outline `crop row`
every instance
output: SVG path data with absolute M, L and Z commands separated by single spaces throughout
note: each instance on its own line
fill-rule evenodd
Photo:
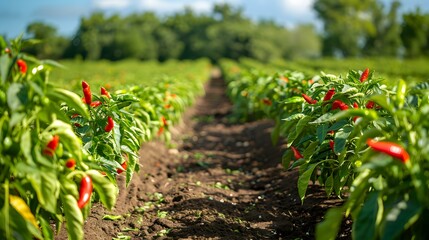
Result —
M 234 104 L 235 119 L 241 121 L 260 118 L 270 118 L 276 122 L 272 132 L 272 139 L 275 144 L 281 136 L 287 148 L 282 158 L 283 166 L 287 169 L 299 168 L 298 190 L 301 201 L 305 200 L 306 192 L 309 182 L 317 182 L 324 186 L 327 196 L 335 196 L 346 199 L 342 206 L 328 210 L 324 220 L 316 228 L 317 239 L 336 239 L 343 217 L 351 217 L 353 221 L 352 235 L 354 239 L 400 239 L 407 238 L 428 239 L 428 234 L 425 228 L 429 215 L 429 121 L 426 116 L 429 112 L 429 84 L 425 82 L 409 86 L 402 80 L 392 87 L 385 85 L 386 81 L 377 77 L 368 69 L 361 71 L 350 71 L 344 76 L 322 74 L 311 78 L 300 72 L 290 71 L 267 73 L 260 69 L 250 69 L 231 61 L 224 60 L 221 64 L 228 86 L 228 93 Z
M 80 90 L 78 94 L 51 84 L 49 80 L 51 69 L 59 64 L 51 61 L 41 61 L 19 52 L 22 45 L 28 43 L 19 39 L 11 41 L 10 46 L 0 38 L 0 182 L 0 239 L 54 239 L 54 233 L 50 224 L 55 223 L 57 233 L 65 221 L 69 239 L 83 239 L 83 224 L 90 212 L 92 200 L 99 201 L 108 209 L 114 208 L 118 191 L 116 180 L 118 174 L 125 174 L 128 186 L 134 173 L 139 170 L 139 152 L 141 144 L 155 137 L 165 138 L 168 142 L 170 135 L 169 128 L 180 120 L 181 114 L 203 90 L 202 85 L 208 74 L 207 70 L 199 71 L 202 75 L 187 80 L 164 77 L 159 81 L 148 86 L 138 85 L 112 92 L 104 87 L 97 88 L 85 81 L 80 82 Z

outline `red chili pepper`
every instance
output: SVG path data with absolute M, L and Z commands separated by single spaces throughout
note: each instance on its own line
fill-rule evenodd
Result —
M 93 189 L 92 180 L 88 175 L 85 175 L 82 179 L 80 185 L 79 198 L 78 203 L 78 207 L 81 209 L 89 202 L 92 192 Z
M 335 100 L 332 105 L 332 110 L 335 110 L 339 108 L 339 109 L 343 110 L 347 110 L 348 108 L 347 104 L 346 104 L 340 100 Z
M 270 100 L 271 99 L 266 98 L 262 99 L 263 104 L 268 105 L 266 106 L 271 106 L 272 105 L 272 101 Z
M 161 123 L 162 121 L 163 126 L 167 126 L 168 124 L 166 119 L 163 115 L 161 118 Z
M 18 59 L 17 62 L 16 62 L 18 66 L 21 73 L 24 74 L 27 72 L 27 67 L 28 69 L 26 62 L 24 60 L 20 59 Z
M 327 101 L 331 100 L 333 96 L 335 93 L 335 89 L 333 88 L 329 90 L 328 90 L 323 100 L 323 101 Z
M 405 163 L 410 160 L 408 159 L 410 158 L 408 153 L 407 152 L 403 147 L 398 144 L 392 142 L 388 142 L 376 141 L 372 139 L 367 139 L 367 144 L 373 149 L 377 151 L 385 153 L 391 156 L 400 160 L 401 160 L 401 162 Z
M 113 129 L 114 125 L 114 121 L 113 121 L 112 117 L 109 116 L 107 120 L 107 125 L 106 125 L 104 130 L 106 131 L 104 132 L 109 132 Z
M 359 107 L 357 103 L 358 102 L 354 102 L 353 104 L 353 108 L 358 109 Z
M 159 136 L 163 133 L 164 129 L 164 128 L 165 127 L 161 126 L 158 131 L 157 134 Z
M 369 109 L 373 109 L 375 104 L 373 101 L 368 101 L 367 105 L 366 103 L 366 108 Z
M 101 95 L 103 95 L 109 98 L 111 98 L 111 97 L 108 91 L 103 87 L 101 87 Z
M 123 170 L 122 169 L 118 168 L 117 171 L 118 175 L 119 174 L 123 172 L 125 172 L 123 171 L 128 169 L 127 168 L 127 161 L 124 161 L 121 165 L 121 168 L 122 166 Z
M 360 77 L 360 82 L 362 82 L 366 81 L 369 75 L 369 70 L 367 67 L 362 73 Z
M 353 108 L 358 109 L 359 107 L 357 103 L 355 101 L 353 104 Z M 356 116 L 354 117 L 353 118 L 353 122 L 357 122 L 355 121 L 360 117 Z
M 328 134 L 334 135 L 335 133 L 335 131 L 334 130 L 330 130 L 329 132 L 328 130 Z
M 302 154 L 300 153 L 298 149 L 292 146 L 291 147 L 291 148 L 294 154 L 295 159 L 297 160 L 303 158 L 304 158 Z
M 82 87 L 85 100 L 85 103 L 89 105 L 92 103 L 92 96 L 89 84 L 87 82 L 83 81 L 82 82 Z
M 335 141 L 331 140 L 329 142 L 330 147 L 332 150 L 333 152 L 334 150 L 334 142 Z
M 54 135 L 51 141 L 48 142 L 44 150 L 43 149 L 43 154 L 47 155 L 48 156 L 52 157 L 55 151 L 58 146 L 60 137 L 58 135 Z
M 91 103 L 90 106 L 95 108 L 96 107 L 100 106 L 102 103 L 101 101 L 95 101 Z
M 166 104 L 165 103 L 164 108 L 169 109 L 171 108 L 171 105 L 170 104 Z
M 281 80 L 282 80 L 287 83 L 289 82 L 289 79 L 286 77 L 282 76 L 281 78 L 280 76 Z
M 65 166 L 70 169 L 74 169 L 76 164 L 76 161 L 73 159 L 71 158 L 67 160 Z
M 318 101 L 311 98 L 311 97 L 303 93 L 302 96 L 304 98 L 307 103 L 312 104 L 316 104 L 317 102 Z

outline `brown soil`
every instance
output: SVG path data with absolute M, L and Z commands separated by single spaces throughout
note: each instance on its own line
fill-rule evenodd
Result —
M 206 95 L 198 100 L 194 107 L 186 112 L 182 123 L 173 129 L 173 139 L 169 149 L 164 143 L 156 141 L 145 144 L 141 150 L 141 171 L 134 176 L 130 185 L 126 189 L 124 176 L 118 176 L 120 192 L 114 211 L 108 211 L 98 204 L 94 204 L 92 211 L 85 223 L 85 239 L 110 239 L 115 238 L 126 239 L 126 235 L 133 239 L 314 239 L 315 225 L 320 222 L 328 208 L 341 204 L 340 200 L 333 198 L 328 199 L 322 188 L 316 185 L 310 185 L 306 201 L 302 205 L 297 192 L 297 171 L 286 171 L 280 163 L 283 150 L 281 145 L 273 146 L 270 139 L 270 131 L 274 125 L 271 121 L 263 120 L 242 124 L 232 124 L 227 120 L 231 110 L 231 105 L 226 96 L 224 82 L 218 78 L 214 78 L 206 85 Z M 339 239 L 350 239 L 351 222 L 345 221 Z M 119 220 L 102 220 L 106 214 L 122 216 Z M 57 238 L 65 239 L 67 234 L 63 230 Z

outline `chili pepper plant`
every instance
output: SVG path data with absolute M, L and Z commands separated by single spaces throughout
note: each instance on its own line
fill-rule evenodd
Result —
M 83 147 L 81 139 L 74 132 L 69 118 L 61 109 L 65 103 L 74 109 L 75 113 L 85 118 L 89 117 L 90 113 L 77 94 L 54 86 L 48 80 L 51 69 L 59 65 L 51 61 L 40 61 L 30 56 L 20 53 L 21 48 L 29 43 L 19 38 L 11 41 L 10 46 L 0 37 L 0 143 L 0 239 L 50 239 L 54 237 L 50 224 L 54 221 L 58 231 L 66 218 L 66 227 L 70 239 L 83 239 L 83 222 L 91 206 L 89 199 L 93 188 L 95 189 L 101 202 L 108 208 L 112 208 L 116 199 L 116 186 L 98 173 L 90 169 L 91 156 Z M 80 183 L 85 179 L 92 179 L 85 184 Z

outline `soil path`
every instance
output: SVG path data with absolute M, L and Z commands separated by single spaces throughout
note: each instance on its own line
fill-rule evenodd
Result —
M 315 224 L 321 220 L 327 208 L 340 204 L 339 200 L 326 198 L 325 192 L 317 186 L 310 186 L 309 195 L 302 206 L 299 199 L 296 186 L 297 172 L 284 170 L 280 163 L 282 147 L 271 145 L 270 132 L 273 125 L 271 121 L 264 120 L 241 124 L 230 124 L 227 118 L 232 106 L 225 95 L 225 85 L 221 78 L 213 77 L 206 86 L 206 95 L 198 99 L 194 107 L 186 112 L 182 123 L 173 130 L 173 139 L 169 149 L 161 142 L 151 142 L 144 145 L 141 150 L 141 171 L 135 175 L 129 187 L 125 189 L 124 176 L 119 176 L 120 194 L 115 210 L 108 212 L 96 203 L 85 225 L 85 239 L 130 239 L 152 239 L 156 238 L 163 239 L 314 239 Z M 350 238 L 350 222 L 343 226 L 345 233 L 340 236 L 345 239 Z M 119 220 L 102 220 L 106 214 L 121 216 Z M 59 238 L 65 235 L 63 231 Z

